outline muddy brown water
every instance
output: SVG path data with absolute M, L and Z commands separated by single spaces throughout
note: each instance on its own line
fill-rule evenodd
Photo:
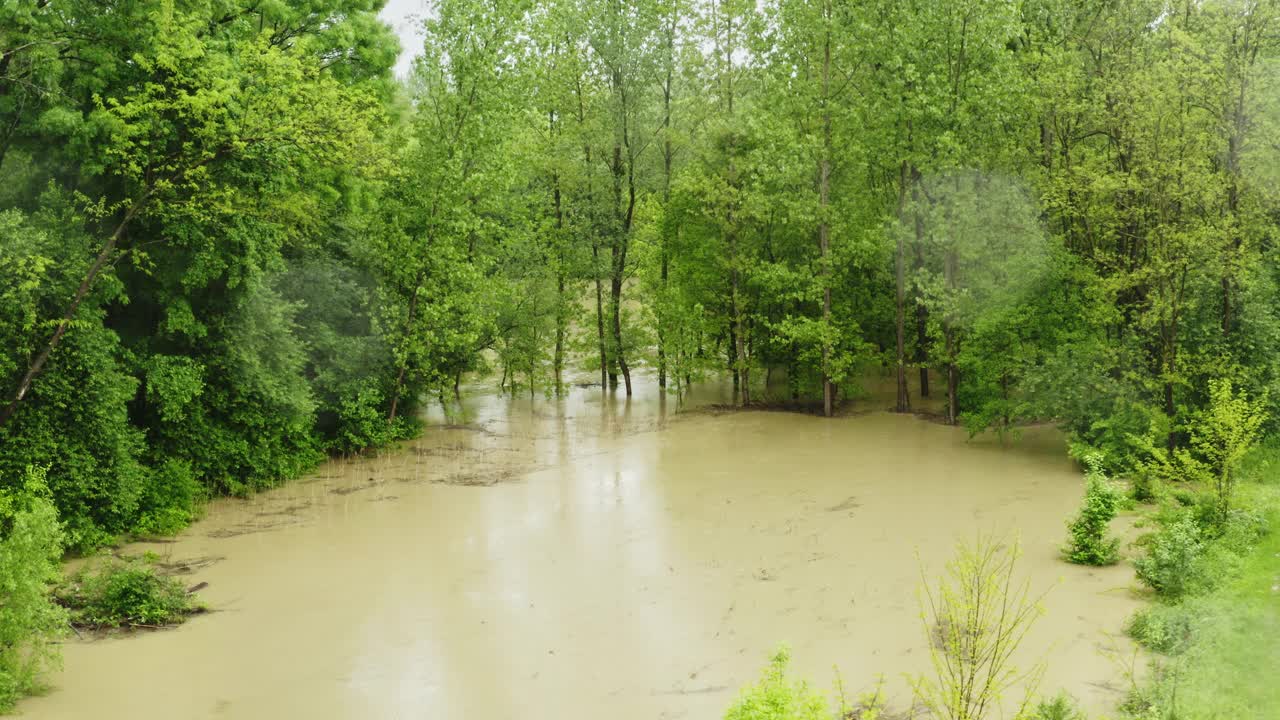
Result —
M 173 630 L 65 644 L 65 669 L 52 678 L 52 691 L 20 705 L 26 717 L 161 720 L 214 718 L 340 720 L 387 718 L 584 719 L 718 718 L 781 642 L 791 646 L 795 670 L 821 690 L 831 687 L 836 666 L 850 695 L 872 687 L 879 676 L 899 703 L 906 699 L 906 675 L 928 668 L 928 640 L 918 618 L 920 575 L 940 572 L 958 540 L 992 532 L 1022 538 L 1021 568 L 1036 589 L 1051 588 L 1020 660 L 1047 659 L 1045 689 L 1065 689 L 1094 709 L 1109 709 L 1118 699 L 1131 646 L 1119 635 L 1136 603 L 1127 566 L 1087 570 L 1058 560 L 1065 519 L 1078 503 L 1083 484 L 1053 428 L 1033 428 L 1008 446 L 918 418 L 879 411 L 883 397 L 859 402 L 868 412 L 833 420 L 780 412 L 679 412 L 645 383 L 639 396 L 628 403 L 605 397 L 598 388 L 575 389 L 565 401 L 474 395 L 450 418 L 434 416 L 422 439 L 376 457 L 334 460 L 307 478 L 248 500 L 219 500 L 177 541 L 133 546 L 191 566 L 190 582 L 208 582 L 203 598 L 217 611 Z M 728 400 L 725 387 L 701 389 L 690 405 Z

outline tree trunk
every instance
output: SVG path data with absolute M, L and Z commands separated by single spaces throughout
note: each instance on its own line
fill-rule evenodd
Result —
M 958 399 L 959 370 L 955 360 L 950 359 L 947 366 L 947 418 L 948 424 L 954 425 L 958 424 L 958 416 L 959 412 Z M 947 351 L 949 356 L 958 351 L 958 340 L 952 330 L 948 330 L 946 336 Z
M 738 363 L 738 348 L 735 325 L 732 319 L 733 312 L 735 312 L 731 307 L 731 317 L 729 325 L 729 340 L 727 350 L 729 365 L 732 375 L 732 382 L 733 402 L 738 404 L 741 385 L 740 380 L 740 375 Z
M 832 349 L 830 344 L 832 294 L 830 278 L 830 264 L 829 251 L 830 245 L 829 200 L 832 148 L 832 122 L 830 102 L 831 48 L 831 32 L 828 24 L 824 36 L 822 79 L 822 154 L 819 165 L 819 244 L 823 298 L 822 316 L 824 333 L 823 338 L 822 359 L 823 411 L 825 417 L 831 417 L 833 410 L 833 386 L 830 371 Z M 826 0 L 823 5 L 824 21 L 830 24 L 830 0 Z
M 666 30 L 666 70 L 663 88 L 663 200 L 664 214 L 670 213 L 670 201 L 674 151 L 670 133 L 672 115 L 673 79 L 675 61 L 674 44 L 678 15 L 674 5 Z M 671 228 L 670 218 L 665 216 L 661 233 L 660 264 L 660 288 L 662 295 L 657 321 L 657 336 L 658 386 L 664 391 L 667 385 L 666 327 L 668 320 L 666 316 L 667 289 L 669 276 L 669 236 Z
M 905 339 L 905 292 L 906 288 L 904 247 L 905 243 L 903 228 L 899 227 L 897 231 L 897 239 L 895 253 L 895 270 L 896 286 L 895 309 L 896 349 L 896 387 L 897 393 L 895 409 L 898 412 L 910 412 L 910 404 L 906 376 Z M 911 181 L 910 164 L 904 160 L 900 166 L 899 185 L 898 214 L 900 219 L 905 218 L 907 187 Z
M 594 277 L 596 308 L 596 326 L 600 364 L 601 388 L 616 387 L 616 376 L 610 373 L 610 363 L 605 340 L 603 297 L 603 289 L 599 266 L 599 243 L 593 241 L 592 251 L 595 266 Z
M 592 276 L 595 291 L 597 344 L 599 354 L 601 386 L 602 390 L 608 387 L 608 374 L 609 366 L 605 343 L 602 288 L 598 233 L 594 223 L 589 221 L 587 225 L 591 235 L 592 265 Z M 592 154 L 590 143 L 584 143 L 582 147 L 586 180 L 585 194 L 587 207 L 587 219 L 592 218 L 595 198 L 591 176 Z M 584 94 L 580 76 L 575 79 L 575 93 L 577 101 L 577 119 L 580 130 L 586 125 Z
M 564 241 L 564 218 L 558 173 L 553 175 L 553 200 L 556 223 L 556 263 L 557 285 L 556 316 L 556 329 L 554 355 L 554 379 L 556 396 L 560 396 L 563 391 L 564 348 L 568 319 L 565 272 L 563 267 L 561 247 Z
M 632 388 L 629 368 L 626 362 L 623 344 L 621 316 L 621 304 L 629 230 L 625 221 L 621 221 L 615 231 L 611 249 L 610 298 L 612 345 L 613 358 L 623 377 L 627 396 L 632 395 Z M 622 176 L 624 171 L 622 157 L 622 145 L 615 145 L 613 159 L 615 201 L 621 212 Z M 611 387 L 616 387 L 616 376 L 611 383 Z
M 613 182 L 613 198 L 616 221 L 612 229 L 610 295 L 612 342 L 615 362 L 623 377 L 627 397 L 633 395 L 630 370 L 625 357 L 621 318 L 622 293 L 625 277 L 626 261 L 637 196 L 634 172 L 636 159 L 630 136 L 630 105 L 628 80 L 621 68 L 622 58 L 611 58 L 610 88 L 617 105 L 612 156 L 610 165 Z M 617 18 L 621 16 L 621 3 L 615 0 L 610 6 Z M 623 198 L 623 183 L 625 177 L 627 191 L 625 204 Z M 612 384 L 616 388 L 616 377 Z
M 621 315 L 622 271 L 616 271 L 611 283 L 611 298 L 612 332 L 617 365 L 624 379 L 626 396 L 632 395 L 632 387 L 630 374 L 623 350 L 622 340 Z
M 919 394 L 923 399 L 930 396 L 928 354 L 929 341 L 927 327 L 928 310 L 923 302 L 917 302 L 916 309 L 916 337 L 915 360 L 919 367 Z M 918 210 L 915 214 L 915 227 L 916 245 L 915 250 L 917 271 L 922 269 L 924 264 L 923 255 L 923 219 Z
M 945 343 L 945 350 L 947 357 L 947 420 L 949 424 L 954 425 L 958 424 L 959 409 L 958 402 L 958 393 L 959 371 L 956 363 L 959 350 L 959 341 L 952 317 L 944 314 L 943 321 L 943 328 Z M 956 291 L 958 259 L 953 248 L 947 252 L 944 262 L 944 270 L 945 280 L 948 290 L 953 293 Z

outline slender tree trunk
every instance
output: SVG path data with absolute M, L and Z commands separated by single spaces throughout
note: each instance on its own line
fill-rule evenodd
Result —
M 556 223 L 556 237 L 555 241 L 557 288 L 556 311 L 556 327 L 554 357 L 553 361 L 555 390 L 557 397 L 563 393 L 564 348 L 567 329 L 568 315 L 566 292 L 566 281 L 561 248 L 564 241 L 564 217 L 558 172 L 553 177 L 553 200 Z
M 623 377 L 627 396 L 633 394 L 630 375 L 624 352 L 621 317 L 621 306 L 629 230 L 628 223 L 621 219 L 614 235 L 611 250 L 610 296 L 612 347 L 615 362 Z M 615 201 L 620 211 L 622 206 L 623 147 L 615 144 L 613 162 Z M 612 384 L 616 386 L 616 378 Z
M 674 152 L 671 136 L 674 60 L 674 41 L 678 19 L 677 6 L 673 4 L 666 30 L 666 69 L 663 87 L 663 201 L 664 213 L 669 215 Z M 669 272 L 669 236 L 671 232 L 670 218 L 665 216 L 661 233 L 660 264 L 660 290 L 661 294 L 660 311 L 657 317 L 657 336 L 658 384 L 660 389 L 666 389 L 668 369 L 667 364 L 666 341 L 668 318 L 667 295 Z
M 1233 285 L 1232 272 L 1242 244 L 1239 228 L 1234 225 L 1239 219 L 1239 146 L 1241 139 L 1234 130 L 1228 142 L 1227 167 L 1228 176 L 1227 183 L 1227 207 L 1228 221 L 1231 225 L 1233 236 L 1230 241 L 1230 246 L 1225 267 L 1221 279 L 1222 296 L 1221 305 L 1221 326 L 1224 336 L 1230 336 L 1233 325 Z M 1238 128 L 1243 122 L 1243 108 L 1236 112 L 1234 120 Z
M 948 424 L 957 425 L 959 412 L 958 397 L 959 369 L 955 361 L 950 359 L 947 366 L 947 418 Z M 959 343 L 953 330 L 949 329 L 946 334 L 946 349 L 949 356 L 958 351 Z
M 666 351 L 667 335 L 666 326 L 665 309 L 663 314 L 659 314 L 657 332 L 658 349 L 657 353 L 658 365 L 658 384 L 660 389 L 665 389 L 667 385 L 668 364 Z M 663 300 L 665 304 L 669 270 L 669 260 L 665 243 L 661 252 L 660 265 L 660 279 L 663 292 Z
M 1177 369 L 1177 344 L 1178 322 L 1176 313 L 1173 318 L 1167 325 L 1165 349 L 1167 373 L 1163 384 L 1164 404 L 1164 411 L 1170 424 L 1170 428 L 1166 440 L 1167 449 L 1171 456 L 1178 446 L 1178 436 L 1175 426 L 1177 411 L 1175 396 L 1174 380 Z
M 568 316 L 565 269 L 565 221 L 561 185 L 558 171 L 553 171 L 551 176 L 552 186 L 552 202 L 555 221 L 555 231 L 552 242 L 552 259 L 555 264 L 557 296 L 555 310 L 555 343 L 553 359 L 554 389 L 556 395 L 560 396 L 563 392 L 564 347 L 567 329 Z M 548 135 L 553 138 L 560 138 L 560 125 L 557 112 L 554 108 L 548 111 Z
M 1221 326 L 1224 336 L 1230 336 L 1234 324 L 1233 309 L 1233 281 L 1232 274 L 1242 246 L 1242 240 L 1239 228 L 1232 224 L 1233 236 L 1230 241 L 1230 248 L 1221 280 L 1222 295 Z M 1238 153 L 1239 140 L 1234 134 L 1229 140 L 1227 167 L 1229 174 L 1227 192 L 1227 210 L 1229 222 L 1236 223 L 1239 218 L 1239 187 L 1238 168 L 1239 162 Z
M 601 388 L 616 387 L 616 376 L 611 373 L 611 364 L 605 340 L 605 330 L 602 273 L 600 255 L 600 243 L 596 227 L 592 226 L 588 230 L 593 234 L 591 240 L 593 264 L 592 273 L 595 291 L 597 341 L 600 363 Z M 591 150 L 589 145 L 584 145 L 584 154 L 588 174 L 590 172 L 591 158 Z M 588 176 L 587 199 L 589 207 L 595 199 L 590 180 Z
M 906 377 L 905 334 L 905 303 L 906 289 L 905 266 L 905 241 L 903 228 L 899 227 L 896 234 L 895 265 L 896 290 L 895 305 L 896 353 L 896 388 L 897 392 L 895 410 L 899 412 L 910 412 L 910 403 Z M 907 189 L 912 177 L 909 163 L 904 160 L 900 167 L 899 184 L 898 214 L 900 219 L 905 218 Z
M 943 320 L 945 347 L 947 358 L 947 420 L 949 424 L 954 425 L 958 424 L 959 409 L 958 396 L 959 370 L 957 364 L 957 358 L 959 350 L 959 340 L 953 320 L 949 315 L 944 314 Z M 954 250 L 949 250 L 944 261 L 944 268 L 945 280 L 949 291 L 954 293 L 956 289 L 957 258 Z
M 930 394 L 928 356 L 929 341 L 927 327 L 928 310 L 923 302 L 916 302 L 916 337 L 915 360 L 919 367 L 919 396 L 926 399 Z M 916 239 L 915 254 L 915 266 L 918 271 L 922 269 L 924 264 L 923 253 L 923 218 L 917 209 L 915 213 L 915 235 Z
M 593 273 L 594 278 L 596 313 L 596 326 L 600 364 L 601 388 L 616 387 L 616 376 L 609 372 L 611 368 L 605 338 L 605 330 L 602 280 L 600 271 L 599 246 L 598 241 L 593 240 L 592 251 L 595 269 Z
M 564 308 L 567 302 L 566 293 L 566 284 L 563 272 L 559 272 L 557 279 L 557 321 L 554 355 L 554 372 L 555 392 L 557 396 L 563 394 L 564 384 L 563 378 L 564 358 L 564 350 L 567 326 L 567 314 Z
M 621 270 L 616 270 L 611 282 L 611 301 L 612 329 L 614 348 L 616 355 L 616 362 L 624 380 L 626 396 L 632 395 L 632 387 L 630 374 L 622 344 L 621 312 L 621 305 L 623 274 Z M 625 260 L 625 252 L 622 252 L 615 262 L 621 265 Z
M 829 337 L 831 330 L 832 293 L 830 275 L 830 241 L 829 204 L 832 148 L 832 122 L 830 102 L 831 50 L 831 32 L 829 27 L 831 10 L 830 0 L 825 0 L 823 7 L 824 21 L 828 24 L 824 34 L 822 78 L 822 154 L 819 163 L 819 247 L 821 266 L 820 274 L 823 294 L 822 316 L 824 333 L 823 338 L 822 359 L 823 411 L 826 417 L 832 416 L 834 390 L 831 378 L 831 359 L 832 349 Z
M 40 375 L 53 352 L 61 342 L 84 299 L 90 291 L 96 279 L 106 265 L 130 223 L 145 206 L 151 195 L 150 191 L 133 202 L 102 247 L 82 279 L 67 309 L 58 323 L 51 337 L 31 362 L 20 380 L 12 398 L 0 413 L 0 428 L 4 427 L 11 419 L 36 378 Z
M 1002 372 L 1000 380 L 1002 403 L 1002 426 L 1005 432 L 1008 430 L 1011 424 L 1011 419 L 1009 411 L 1009 402 L 1010 398 L 1009 385 L 1009 376 L 1007 372 Z
M 592 265 L 592 276 L 595 292 L 597 344 L 600 366 L 601 389 L 609 388 L 609 365 L 604 332 L 603 297 L 599 251 L 598 229 L 593 222 L 587 222 L 588 231 L 591 235 Z M 592 153 L 590 144 L 585 142 L 582 147 L 586 180 L 585 194 L 588 220 L 593 217 L 595 197 L 591 175 Z M 579 128 L 586 126 L 584 95 L 580 76 L 575 79 L 575 91 L 577 102 L 577 117 Z
M 738 274 L 735 269 L 733 283 L 733 296 L 734 304 L 737 309 L 736 314 L 736 353 L 740 369 L 741 385 L 741 399 L 743 407 L 749 405 L 751 401 L 750 372 L 750 361 L 747 349 L 746 336 L 745 316 L 740 299 Z
M 739 396 L 741 388 L 741 380 L 738 362 L 738 345 L 736 337 L 736 326 L 733 320 L 733 315 L 736 311 L 731 308 L 730 314 L 729 331 L 729 341 L 727 345 L 727 353 L 732 375 L 733 403 L 739 402 Z
M 1247 9 L 1243 27 L 1231 36 L 1236 62 L 1229 66 L 1238 74 L 1235 80 L 1238 84 L 1230 109 L 1228 147 L 1226 167 L 1228 175 L 1228 213 L 1233 224 L 1228 262 L 1221 279 L 1222 293 L 1222 328 L 1224 335 L 1231 335 L 1238 311 L 1234 307 L 1234 281 L 1232 277 L 1243 243 L 1239 226 L 1239 205 L 1241 174 L 1241 154 L 1251 122 L 1248 113 L 1248 105 L 1251 73 L 1260 49 L 1259 43 L 1271 34 L 1265 21 L 1259 23 L 1257 16 L 1258 8 Z
M 741 294 L 741 273 L 736 222 L 736 201 L 731 200 L 725 216 L 725 239 L 729 257 L 730 281 L 731 345 L 733 346 L 735 391 L 744 406 L 750 404 L 750 360 L 747 353 L 745 311 Z M 726 13 L 724 38 L 722 44 L 717 33 L 717 58 L 720 83 L 725 105 L 726 116 L 733 119 L 735 97 L 733 63 L 733 55 L 736 43 L 732 16 Z M 727 185 L 736 190 L 739 185 L 736 169 L 736 138 L 731 134 L 726 145 L 727 167 Z

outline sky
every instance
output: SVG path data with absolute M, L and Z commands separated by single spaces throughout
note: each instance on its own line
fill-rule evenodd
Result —
M 415 57 L 421 52 L 423 36 L 421 29 L 421 19 L 428 13 L 431 0 L 387 0 L 386 4 L 379 14 L 381 19 L 391 25 L 399 37 L 402 49 L 395 68 L 396 77 L 406 77 Z

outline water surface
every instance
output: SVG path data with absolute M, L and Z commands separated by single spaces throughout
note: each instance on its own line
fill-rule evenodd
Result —
M 1128 643 L 1116 637 L 1134 606 L 1127 567 L 1088 570 L 1058 560 L 1065 519 L 1079 502 L 1083 483 L 1052 428 L 1033 428 L 1009 447 L 925 420 L 882 412 L 878 395 L 859 404 L 868 412 L 833 420 L 780 412 L 680 412 L 645 383 L 630 403 L 603 396 L 599 389 L 575 389 L 565 401 L 475 395 L 451 418 L 435 417 L 422 439 L 376 457 L 330 461 L 312 476 L 247 501 L 220 500 L 176 542 L 135 546 L 193 566 L 190 582 L 209 582 L 203 596 L 216 611 L 175 630 L 65 645 L 65 670 L 53 678 L 54 691 L 20 706 L 27 717 L 161 720 L 213 718 L 343 720 L 390 718 L 610 720 L 719 717 L 780 642 L 792 646 L 796 670 L 826 690 L 837 666 L 851 693 L 868 688 L 883 674 L 889 693 L 903 698 L 906 674 L 928 668 L 928 645 L 917 614 L 922 562 L 929 575 L 941 569 L 957 540 L 989 531 L 1022 538 L 1022 567 L 1036 589 L 1047 588 L 1046 615 L 1029 637 L 1023 663 L 1047 657 L 1046 689 L 1065 688 L 1096 710 L 1115 704 Z M 728 399 L 723 388 L 709 388 L 690 403 Z

